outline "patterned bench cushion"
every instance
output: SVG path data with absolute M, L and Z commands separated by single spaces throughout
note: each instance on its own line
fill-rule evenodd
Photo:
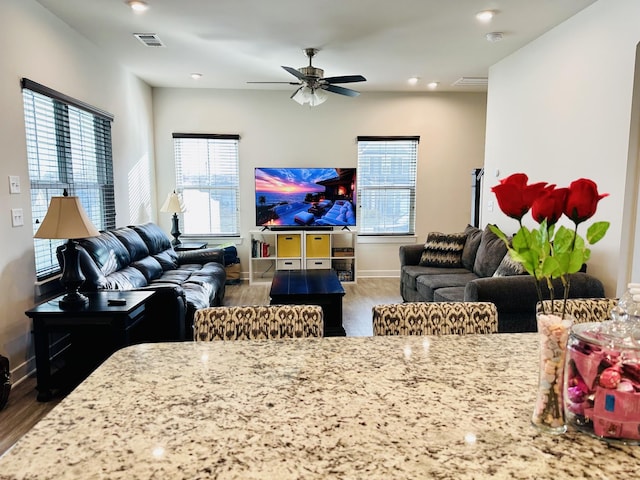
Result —
M 430 303 L 417 302 L 399 304 L 377 305 L 373 307 L 373 325 L 374 335 L 431 335 L 489 333 L 496 333 L 498 329 L 498 319 L 497 310 L 494 304 L 487 302 L 444 302 Z
M 575 318 L 575 323 L 595 322 L 611 320 L 611 311 L 618 303 L 618 298 L 585 298 L 583 299 L 567 299 L 566 309 L 568 314 Z M 563 300 L 556 300 L 553 302 L 555 311 L 560 313 L 563 306 Z M 548 300 L 544 300 L 544 306 L 547 313 L 551 312 L 552 301 Z M 540 313 L 542 309 L 539 301 L 536 307 L 537 313 Z
M 197 310 L 194 316 L 194 337 L 196 341 L 265 339 L 315 337 L 323 337 L 323 313 L 321 307 L 313 305 L 268 305 L 266 306 L 248 306 L 210 307 Z

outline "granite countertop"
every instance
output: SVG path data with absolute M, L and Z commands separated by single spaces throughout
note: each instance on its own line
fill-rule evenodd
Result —
M 0 459 L 0 479 L 232 479 L 356 478 L 377 479 L 426 478 L 450 479 L 633 478 L 640 466 L 640 447 L 612 446 L 578 431 L 556 436 L 541 433 L 530 424 L 537 380 L 537 334 L 498 334 L 434 337 L 364 337 L 227 342 L 142 344 L 118 351 L 55 408 Z

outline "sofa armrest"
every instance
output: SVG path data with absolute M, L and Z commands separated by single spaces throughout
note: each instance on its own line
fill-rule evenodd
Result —
M 499 313 L 520 312 L 524 310 L 530 310 L 534 315 L 538 296 L 535 286 L 534 278 L 529 275 L 515 275 L 517 276 L 493 277 L 479 278 L 471 281 L 465 286 L 464 301 L 479 301 L 495 303 Z M 579 272 L 570 275 L 569 298 L 599 298 L 604 297 L 604 288 L 602 282 L 596 278 L 586 273 Z M 563 298 L 564 288 L 560 279 L 554 279 L 553 282 L 555 299 Z M 542 291 L 544 299 L 550 298 L 549 291 L 543 284 Z
M 400 266 L 411 265 L 418 265 L 424 248 L 424 244 L 409 244 L 405 245 L 401 245 L 399 248 Z
M 180 265 L 185 264 L 203 264 L 211 262 L 217 262 L 224 266 L 225 265 L 224 254 L 224 250 L 220 248 L 215 247 L 213 248 L 209 248 L 176 252 L 178 255 L 178 262 Z

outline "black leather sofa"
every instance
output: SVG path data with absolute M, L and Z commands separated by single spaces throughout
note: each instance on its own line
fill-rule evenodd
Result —
M 224 296 L 226 275 L 224 264 L 224 253 L 222 249 L 212 248 L 180 252 L 174 250 L 167 235 L 155 224 L 147 223 L 100 232 L 99 236 L 78 240 L 79 250 L 79 264 L 86 279 L 80 290 L 86 291 L 109 290 L 154 290 L 155 294 L 148 303 L 142 333 L 137 336 L 146 341 L 165 341 L 189 339 L 193 338 L 193 316 L 196 309 L 222 305 Z M 57 259 L 62 262 L 59 250 Z

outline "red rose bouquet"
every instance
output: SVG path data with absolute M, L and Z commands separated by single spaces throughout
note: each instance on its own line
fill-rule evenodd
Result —
M 552 301 L 554 297 L 552 279 L 560 278 L 564 288 L 564 300 L 567 299 L 570 285 L 569 274 L 578 272 L 589 258 L 591 253 L 586 244 L 593 245 L 604 237 L 611 223 L 605 221 L 595 222 L 586 231 L 586 242 L 577 232 L 579 225 L 590 218 L 595 214 L 598 202 L 609 194 L 599 194 L 596 184 L 591 180 L 582 178 L 572 182 L 568 188 L 558 188 L 554 185 L 544 182 L 528 184 L 528 177 L 523 173 L 516 173 L 502 180 L 492 188 L 501 210 L 508 216 L 518 221 L 521 226 L 510 242 L 504 233 L 495 225 L 490 226 L 491 230 L 505 242 L 513 260 L 519 262 L 529 274 L 535 278 L 538 297 L 542 302 L 543 298 L 541 287 L 542 282 L 546 282 Z M 522 219 L 528 211 L 540 227 L 530 230 L 522 224 Z M 576 227 L 572 230 L 564 226 L 556 228 L 556 224 L 563 214 L 571 220 Z

